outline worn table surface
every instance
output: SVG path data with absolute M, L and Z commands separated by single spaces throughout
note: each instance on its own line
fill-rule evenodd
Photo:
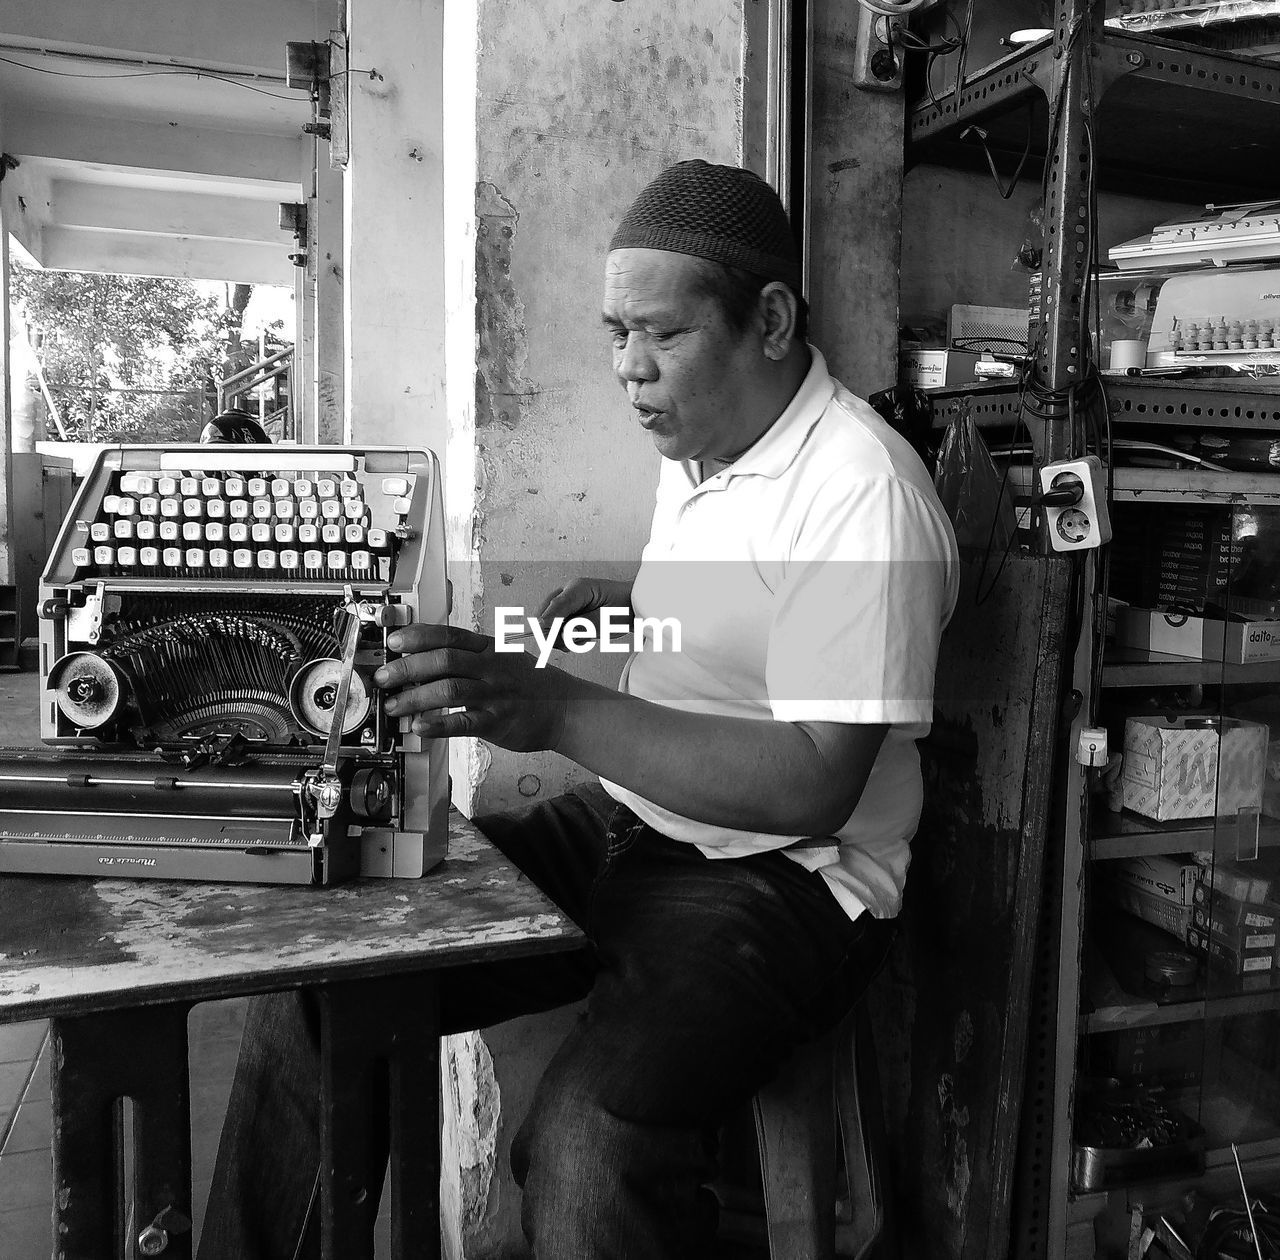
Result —
M 300 984 L 422 970 L 579 947 L 583 934 L 464 818 L 451 811 L 448 859 L 421 879 L 363 880 L 330 888 L 95 879 L 20 875 L 0 875 L 0 1022 L 110 1010 L 156 1002 L 198 1000 L 286 988 Z

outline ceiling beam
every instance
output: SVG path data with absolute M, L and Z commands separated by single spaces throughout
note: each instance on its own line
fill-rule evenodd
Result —
M 253 241 L 276 246 L 286 253 L 292 246 L 292 236 L 280 230 L 278 203 L 194 192 L 154 191 L 145 188 L 83 183 L 58 178 L 52 183 L 50 213 L 54 225 L 230 240 Z
M 297 184 L 304 136 L 284 137 L 128 119 L 90 118 L 80 114 L 28 111 L 19 106 L 12 109 L 5 121 L 5 149 L 13 155 L 59 159 L 106 167 Z
M 24 163 L 9 171 L 0 187 L 0 200 L 3 204 L 3 229 L 20 242 L 26 252 L 37 259 L 43 257 L 42 232 L 49 221 L 52 198 L 51 184 L 46 174 L 31 164 Z
M 216 0 L 130 0 L 126 5 L 94 0 L 0 0 L 0 43 L 59 51 L 150 59 L 283 77 L 286 41 L 324 41 L 340 21 L 341 6 L 332 0 Z
M 242 241 L 223 241 L 177 236 L 163 237 L 133 233 L 46 226 L 42 233 L 41 263 L 51 269 L 199 279 L 292 286 L 296 269 L 287 257 L 288 242 L 279 245 Z

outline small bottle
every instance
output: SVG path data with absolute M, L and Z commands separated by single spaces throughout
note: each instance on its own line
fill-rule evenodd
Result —
M 1219 317 L 1218 323 L 1214 327 L 1212 331 L 1212 341 L 1211 348 L 1217 350 L 1228 349 L 1228 338 L 1227 327 L 1225 317 Z
M 1200 327 L 1199 336 L 1197 343 L 1197 349 L 1202 350 L 1209 350 L 1213 348 L 1213 323 L 1211 318 L 1205 321 Z
M 1243 349 L 1256 349 L 1258 346 L 1258 337 L 1259 333 L 1257 320 L 1249 319 L 1243 323 Z
M 1243 347 L 1243 330 L 1239 319 L 1233 319 L 1227 327 L 1226 340 L 1228 349 L 1238 350 Z
M 1274 345 L 1274 320 L 1263 318 L 1258 324 L 1258 347 L 1264 349 L 1271 349 Z

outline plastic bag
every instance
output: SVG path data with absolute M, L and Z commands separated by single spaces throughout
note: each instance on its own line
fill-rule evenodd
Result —
M 1002 552 L 1010 545 L 1017 526 L 1016 512 L 1006 482 L 997 469 L 974 421 L 969 400 L 965 399 L 956 418 L 948 425 L 938 455 L 935 488 L 951 520 L 959 547 Z

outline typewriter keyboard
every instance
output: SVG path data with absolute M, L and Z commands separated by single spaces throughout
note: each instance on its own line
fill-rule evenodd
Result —
M 390 581 L 396 548 L 409 533 L 405 521 L 410 511 L 415 477 L 371 478 L 368 483 L 350 475 L 277 474 L 272 476 L 147 473 L 127 471 L 115 475 L 111 492 L 103 494 L 95 520 L 77 519 L 71 557 L 78 577 L 137 577 L 142 579 L 289 581 Z

